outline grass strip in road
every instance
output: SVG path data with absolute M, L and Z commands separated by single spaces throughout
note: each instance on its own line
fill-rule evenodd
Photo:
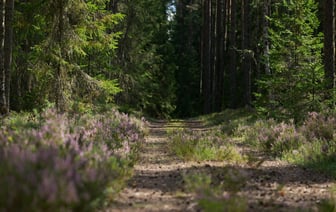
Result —
M 169 148 L 171 152 L 179 157 L 184 160 L 189 161 L 221 161 L 236 162 L 243 161 L 243 157 L 241 155 L 234 146 L 226 142 L 225 138 L 218 135 L 216 135 L 212 132 L 206 132 L 187 130 L 179 130 L 170 132 L 169 139 L 170 139 Z

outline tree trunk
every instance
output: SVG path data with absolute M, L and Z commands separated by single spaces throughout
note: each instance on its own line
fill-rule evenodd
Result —
M 224 65 L 224 29 L 223 20 L 224 14 L 223 16 L 224 10 L 224 1 L 222 0 L 217 0 L 217 26 L 216 24 L 217 32 L 217 37 L 216 44 L 217 48 L 216 65 L 216 75 L 215 73 L 216 78 L 214 80 L 216 81 L 215 96 L 215 111 L 219 112 L 222 108 L 223 95 L 223 91 Z
M 0 0 L 0 115 L 3 114 L 7 113 L 8 110 L 6 102 L 5 82 L 5 78 L 4 61 L 4 31 L 5 33 L 4 24 L 4 4 L 5 4 L 4 0 Z
M 229 49 L 230 61 L 230 68 L 229 72 L 230 78 L 229 76 L 230 82 L 230 100 L 229 107 L 232 108 L 236 108 L 237 106 L 237 81 L 236 83 L 237 77 L 237 60 L 236 49 L 237 51 L 236 44 L 236 36 L 237 22 L 236 18 L 237 14 L 236 8 L 237 10 L 237 2 L 236 0 L 232 0 L 231 5 L 231 18 L 230 39 L 230 45 Z
M 109 0 L 111 1 L 107 2 L 107 9 L 113 13 L 117 13 L 118 11 L 118 1 L 120 0 Z
M 4 49 L 4 60 L 5 80 L 5 85 L 6 105 L 8 111 L 10 108 L 10 84 L 11 74 L 12 56 L 13 36 L 13 22 L 14 4 L 14 0 L 6 0 L 5 9 L 5 28 Z
M 335 0 L 325 0 L 324 3 L 324 57 L 324 66 L 325 70 L 326 88 L 330 90 L 334 88 L 335 88 Z M 329 92 L 328 97 L 329 99 L 331 96 Z
M 250 16 L 250 4 L 249 0 L 242 0 L 242 30 L 242 40 L 243 58 L 243 62 L 242 66 L 244 77 L 244 102 L 245 106 L 251 106 L 251 64 L 250 43 L 250 35 L 249 24 L 251 23 Z
M 228 35 L 228 31 L 229 29 L 228 24 L 230 19 L 229 16 L 229 12 L 230 0 L 224 0 L 223 10 L 224 8 L 223 15 L 223 23 L 224 43 L 223 51 L 226 53 L 227 53 L 227 49 Z
M 210 88 L 211 86 L 210 95 L 210 104 L 211 104 L 210 108 L 210 112 L 214 112 L 215 100 L 216 80 L 216 53 L 217 49 L 216 44 L 216 34 L 216 7 L 215 0 L 210 0 L 211 4 L 210 9 L 210 41 L 209 39 L 210 45 Z
M 271 74 L 270 67 L 270 58 L 269 39 L 269 32 L 268 34 L 269 26 L 269 21 L 267 20 L 267 16 L 269 16 L 269 9 L 270 1 L 272 0 L 264 0 L 263 17 L 263 39 L 264 51 L 264 55 L 263 53 L 264 59 L 265 72 L 268 76 L 269 75 Z
M 211 100 L 210 96 L 211 92 L 210 76 L 211 66 L 210 60 L 211 48 L 210 42 L 211 34 L 210 21 L 211 23 L 210 15 L 211 11 L 211 0 L 204 0 L 204 4 L 203 9 L 204 7 L 203 20 L 203 30 L 202 28 L 203 36 L 203 42 L 202 57 L 203 61 L 202 66 L 202 84 L 203 106 L 203 112 L 206 114 L 211 112 Z

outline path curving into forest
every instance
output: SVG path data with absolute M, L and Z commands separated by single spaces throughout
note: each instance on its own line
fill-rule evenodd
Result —
M 242 164 L 229 164 L 225 162 L 184 162 L 168 151 L 168 141 L 167 130 L 175 129 L 178 126 L 183 126 L 188 129 L 193 130 L 208 130 L 200 121 L 180 121 L 176 122 L 156 121 L 149 124 L 150 131 L 145 144 L 140 153 L 140 159 L 138 163 L 135 167 L 134 174 L 127 186 L 113 204 L 114 205 L 105 211 L 147 211 L 201 211 L 198 207 L 195 194 L 186 191 L 183 178 L 183 175 L 202 172 L 209 174 L 214 173 L 220 173 L 224 168 L 232 166 L 245 176 L 246 182 L 239 194 L 247 199 L 248 203 L 248 211 L 317 211 L 317 204 L 323 199 L 328 198 L 330 194 L 329 190 L 335 182 L 329 177 L 319 173 L 292 165 L 285 162 L 271 159 L 264 156 L 262 165 L 256 166 L 248 163 Z M 237 144 L 237 148 L 243 153 L 250 150 L 241 147 L 242 144 Z M 219 174 L 218 181 L 223 180 Z M 256 156 L 260 157 L 260 153 L 256 153 Z

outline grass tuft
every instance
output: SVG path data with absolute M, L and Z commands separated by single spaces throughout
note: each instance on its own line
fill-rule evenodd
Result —
M 246 180 L 243 173 L 236 169 L 231 167 L 225 168 L 222 172 L 223 178 L 219 180 L 217 178 L 215 181 L 215 175 L 197 174 L 188 175 L 184 177 L 186 184 L 186 189 L 192 192 L 196 193 L 198 205 L 202 211 L 208 212 L 219 211 L 236 211 L 238 212 L 243 211 L 247 211 L 247 200 L 243 197 L 238 194 L 241 189 L 245 184 Z
M 170 150 L 179 157 L 184 160 L 195 161 L 208 161 L 206 160 L 215 161 L 228 161 L 233 162 L 242 161 L 243 159 L 240 153 L 236 150 L 234 146 L 227 143 L 225 137 L 221 137 L 211 132 L 201 132 L 193 131 L 182 130 L 178 131 L 172 131 L 170 134 L 170 139 L 171 141 L 169 147 Z

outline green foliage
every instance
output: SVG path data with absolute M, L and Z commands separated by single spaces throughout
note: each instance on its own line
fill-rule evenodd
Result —
M 100 78 L 99 83 L 103 91 L 101 95 L 104 99 L 104 103 L 113 103 L 114 101 L 114 97 L 119 93 L 122 91 L 119 87 L 117 80 L 111 80 L 105 79 L 102 77 L 98 77 Z
M 47 101 L 70 107 L 78 102 L 89 105 L 98 102 L 116 103 L 126 110 L 139 111 L 150 116 L 166 118 L 172 115 L 187 116 L 199 114 L 201 110 L 200 77 L 200 40 L 202 16 L 201 1 L 158 1 L 150 0 L 146 1 L 136 0 L 132 1 L 84 0 L 67 1 L 63 0 L 49 1 L 17 1 L 14 26 L 15 36 L 14 60 L 11 100 L 15 110 L 27 109 L 32 110 Z M 323 90 L 322 84 L 323 76 L 321 61 L 322 35 L 318 33 L 320 25 L 317 15 L 317 6 L 314 0 L 300 0 L 296 2 L 290 1 L 274 1 L 271 6 L 272 13 L 268 18 L 270 25 L 270 55 L 271 75 L 267 76 L 254 75 L 252 80 L 258 80 L 257 86 L 251 89 L 258 90 L 256 108 L 263 113 L 279 119 L 292 118 L 297 121 L 308 111 L 320 109 Z M 249 49 L 236 51 L 250 53 L 260 69 L 260 55 L 262 45 L 252 38 Z M 263 1 L 252 1 L 251 14 L 259 18 Z M 74 82 L 80 73 L 83 72 L 89 76 L 82 79 L 90 81 L 81 84 L 93 86 L 79 87 Z M 242 78 L 242 67 L 237 66 L 237 80 Z M 105 79 L 97 87 L 92 79 Z M 167 5 L 175 5 L 169 9 L 173 16 L 167 17 Z M 244 85 L 239 85 L 237 93 L 242 93 Z M 260 36 L 257 29 L 251 31 L 252 35 Z M 224 91 L 230 83 L 227 78 Z M 227 76 L 227 65 L 223 70 Z M 258 26 L 255 22 L 250 26 Z M 83 88 L 83 92 L 77 91 Z
M 175 110 L 175 90 L 174 73 L 175 67 L 173 58 L 174 49 L 169 41 L 168 32 L 170 27 L 166 15 L 166 8 L 168 1 L 144 1 L 136 0 L 134 1 L 120 1 L 117 5 L 118 11 L 126 15 L 122 22 L 117 26 L 123 33 L 118 44 L 118 48 L 111 64 L 115 71 L 113 74 L 118 80 L 122 91 L 118 96 L 118 102 L 122 105 L 125 110 L 138 110 L 150 116 L 166 118 Z
M 65 107 L 72 105 L 72 101 L 92 102 L 92 96 L 96 95 L 98 85 L 96 86 L 87 86 L 84 92 L 77 92 L 83 87 L 73 88 L 79 84 L 74 82 L 79 75 L 84 71 L 88 76 L 95 77 L 99 75 L 104 76 L 106 82 L 100 83 L 101 87 L 98 92 L 107 98 L 103 101 L 113 102 L 113 97 L 119 90 L 116 83 L 112 77 L 112 73 L 111 61 L 117 47 L 117 42 L 121 33 L 115 30 L 115 25 L 124 19 L 124 15 L 118 13 L 114 14 L 106 9 L 107 0 L 91 1 L 84 1 L 80 0 L 72 1 L 57 0 L 57 1 L 18 2 L 16 5 L 16 20 L 15 18 L 16 46 L 14 56 L 14 61 L 16 65 L 13 74 L 13 87 L 17 87 L 16 92 L 12 92 L 13 104 L 17 110 L 30 109 L 43 105 L 46 100 L 56 103 L 64 104 Z M 81 83 L 85 85 L 94 84 L 90 77 L 85 77 L 80 80 L 89 80 Z M 86 92 L 95 94 L 93 95 L 81 95 Z
M 117 104 L 126 111 L 138 111 L 147 115 L 168 119 L 171 115 L 190 116 L 201 113 L 200 39 L 202 20 L 202 12 L 201 1 L 174 1 L 136 0 L 132 1 L 84 0 L 65 1 L 67 0 L 43 1 L 16 1 L 14 30 L 15 34 L 13 61 L 11 103 L 14 110 L 32 110 L 41 106 L 47 101 L 70 107 L 80 102 L 83 110 L 97 103 L 108 102 Z M 296 122 L 308 111 L 321 109 L 323 71 L 321 61 L 322 35 L 318 33 L 320 29 L 320 24 L 316 14 L 317 6 L 314 0 L 284 1 L 272 1 L 271 15 L 267 17 L 270 23 L 270 54 L 271 76 L 259 75 L 262 68 L 260 55 L 264 46 L 257 42 L 260 36 L 259 22 L 251 23 L 251 34 L 250 49 L 237 49 L 240 62 L 244 61 L 244 52 L 249 52 L 256 64 L 257 72 L 252 71 L 252 83 L 258 79 L 258 84 L 251 89 L 258 92 L 256 96 L 257 102 L 256 107 L 260 112 L 279 119 L 293 118 Z M 263 1 L 251 1 L 251 16 L 261 19 Z M 230 83 L 227 76 L 229 62 L 225 60 L 223 70 L 225 78 L 224 95 Z M 243 79 L 242 67 L 238 63 L 237 70 L 237 80 Z M 88 82 L 77 83 L 77 77 L 83 73 L 90 77 L 80 78 Z M 239 95 L 243 93 L 244 85 L 239 83 L 236 90 Z M 227 128 L 235 128 L 236 123 L 230 123 Z M 243 40 L 243 36 L 237 36 L 237 43 Z M 93 79 L 104 79 L 101 84 Z M 229 42 L 225 39 L 226 52 Z M 238 7 L 238 14 L 242 12 L 242 8 Z M 173 14 L 167 19 L 167 13 Z M 173 5 L 168 12 L 169 5 Z M 221 102 L 227 102 L 226 98 Z
M 39 120 L 37 114 L 29 113 L 25 113 L 21 112 L 23 113 L 13 113 L 8 117 L 2 120 L 1 121 L 1 125 L 4 126 L 9 126 L 12 130 L 17 131 L 19 132 L 20 130 L 27 129 L 33 129 L 38 127 L 39 125 L 40 127 Z
M 286 118 L 293 118 L 299 121 L 307 111 L 319 109 L 320 105 L 323 74 L 321 57 L 322 41 L 322 36 L 315 33 L 319 25 L 319 21 L 317 17 L 317 5 L 314 0 L 300 0 L 298 1 L 279 1 L 272 6 L 273 14 L 268 18 L 271 24 L 269 31 L 271 44 L 270 51 L 270 60 L 271 74 L 265 77 L 259 81 L 259 86 L 266 91 L 257 96 L 258 98 L 257 104 L 259 111 L 263 112 L 272 117 L 283 119 Z
M 168 38 L 169 23 L 166 17 L 166 5 L 168 1 L 159 2 L 155 1 L 118 1 L 114 7 L 109 0 L 91 0 L 87 1 L 79 0 L 72 1 L 59 0 L 53 1 L 17 2 L 16 9 L 15 33 L 17 33 L 14 60 L 16 64 L 13 75 L 13 87 L 19 88 L 12 92 L 13 104 L 16 110 L 29 109 L 31 110 L 42 105 L 47 100 L 64 109 L 77 108 L 83 111 L 92 104 L 117 103 L 125 108 L 141 111 L 152 116 L 168 117 L 175 109 L 175 93 L 174 74 L 175 66 L 172 59 L 174 50 Z

